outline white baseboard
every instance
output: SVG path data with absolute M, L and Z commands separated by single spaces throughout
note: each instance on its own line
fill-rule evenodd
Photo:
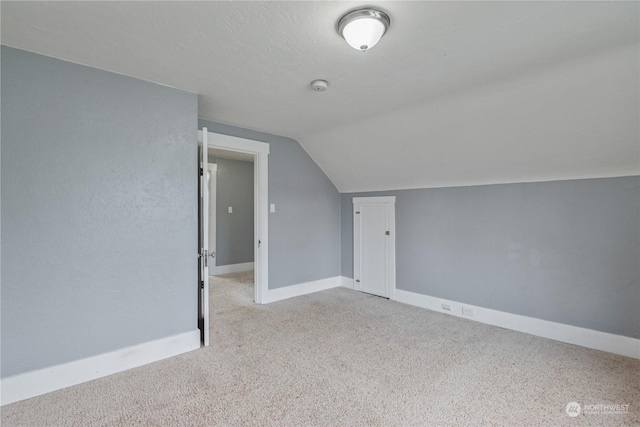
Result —
M 263 299 L 263 303 L 268 303 L 308 294 L 328 289 L 339 287 L 341 286 L 341 276 L 336 276 L 334 277 L 293 285 L 275 289 L 270 289 Z
M 341 284 L 342 287 L 345 287 L 349 289 L 354 289 L 354 279 L 352 278 L 347 277 L 343 276 L 340 276 Z
M 220 266 L 215 266 L 211 267 L 210 271 L 210 275 L 220 275 L 227 274 L 236 273 L 254 270 L 254 262 L 248 262 L 244 263 L 232 264 Z
M 632 338 L 544 320 L 505 312 L 485 308 L 397 289 L 395 289 L 395 301 L 475 321 L 559 341 L 630 357 L 640 359 L 640 339 Z M 473 310 L 473 315 L 462 314 L 463 307 Z M 451 307 L 451 311 L 442 309 L 442 304 L 447 304 Z
M 70 362 L 1 379 L 1 404 L 4 405 L 44 394 L 147 364 L 200 348 L 200 330 L 196 330 L 120 349 L 110 352 Z

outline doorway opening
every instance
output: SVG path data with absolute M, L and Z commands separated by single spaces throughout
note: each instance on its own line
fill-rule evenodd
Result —
M 254 297 L 254 155 L 219 149 L 209 149 L 208 156 L 209 208 L 209 252 L 210 256 L 209 273 L 209 290 L 212 301 L 217 302 L 230 298 L 243 300 L 252 304 Z
M 268 289 L 268 164 L 269 144 L 210 132 L 205 128 L 198 133 L 200 147 L 199 160 L 201 174 L 200 187 L 199 256 L 200 262 L 198 316 L 203 345 L 208 345 L 211 307 L 209 282 L 230 274 L 240 274 L 242 283 L 247 284 L 247 276 L 253 269 L 253 303 L 262 304 Z

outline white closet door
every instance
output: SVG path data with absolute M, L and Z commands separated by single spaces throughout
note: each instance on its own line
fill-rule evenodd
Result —
M 361 291 L 388 298 L 393 297 L 392 293 L 395 288 L 395 197 L 367 197 L 367 198 L 353 198 L 354 210 L 354 289 Z

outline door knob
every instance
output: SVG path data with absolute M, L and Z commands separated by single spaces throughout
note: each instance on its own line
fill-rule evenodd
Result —
M 216 253 L 217 252 L 213 251 L 208 255 L 212 258 L 215 258 L 216 257 Z

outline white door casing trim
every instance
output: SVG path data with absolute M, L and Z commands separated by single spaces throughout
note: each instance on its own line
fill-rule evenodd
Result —
M 207 168 L 209 175 L 209 181 L 208 179 L 209 187 L 209 253 L 216 252 L 217 249 L 216 244 L 217 220 L 216 216 L 217 214 L 216 210 L 217 202 L 216 198 L 217 196 L 217 163 L 209 163 Z M 211 276 L 213 270 L 215 270 L 217 263 L 217 254 L 210 260 L 209 271 Z
M 373 197 L 353 197 L 352 202 L 353 204 L 360 203 L 395 203 L 396 201 L 396 196 L 377 196 Z
M 254 156 L 254 256 L 255 272 L 254 301 L 259 304 L 265 303 L 264 299 L 268 291 L 268 166 L 269 144 L 262 142 L 216 133 L 208 132 L 208 147 L 212 149 L 219 149 L 250 154 Z M 198 130 L 198 136 L 200 143 L 202 140 L 202 131 Z

